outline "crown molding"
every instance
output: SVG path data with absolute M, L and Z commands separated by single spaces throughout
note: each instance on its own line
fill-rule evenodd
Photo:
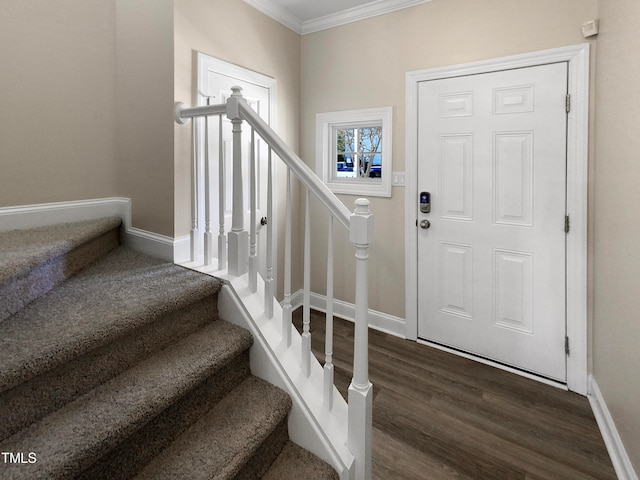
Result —
M 288 28 L 299 34 L 302 34 L 303 28 L 303 22 L 295 16 L 290 13 L 286 10 L 266 0 L 244 0 L 244 2 L 266 15 L 277 21 Z
M 352 8 L 333 14 L 328 15 L 305 21 L 302 21 L 284 9 L 272 4 L 267 0 L 243 0 L 248 4 L 299 34 L 304 35 L 389 13 L 429 2 L 432 0 L 376 0 L 361 6 Z
M 376 0 L 361 6 L 352 8 L 333 14 L 302 22 L 302 35 L 308 34 L 362 20 L 385 14 L 426 3 L 432 0 Z

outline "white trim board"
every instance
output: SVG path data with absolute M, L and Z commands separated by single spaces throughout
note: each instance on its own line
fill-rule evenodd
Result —
M 588 174 L 588 118 L 589 96 L 589 43 L 501 58 L 411 72 L 406 73 L 406 179 L 415 179 L 405 184 L 405 270 L 406 300 L 406 338 L 417 340 L 418 327 L 417 254 L 417 239 L 416 228 L 418 188 L 417 181 L 418 160 L 417 155 L 418 131 L 418 84 L 423 81 L 477 74 L 558 62 L 568 62 L 568 90 L 571 96 L 571 110 L 568 115 L 567 144 L 567 211 L 571 219 L 571 230 L 567 237 L 567 335 L 570 340 L 571 353 L 567 358 L 567 385 L 570 390 L 583 395 L 587 395 L 588 350 L 587 343 L 587 196 Z
M 370 328 L 392 335 L 405 339 L 405 323 L 404 319 L 374 310 L 369 309 L 368 315 Z M 355 305 L 345 301 L 334 299 L 334 316 L 353 322 L 355 321 Z M 326 296 L 312 292 L 310 292 L 310 306 L 312 309 L 326 313 L 327 300 Z M 291 298 L 291 302 L 293 310 L 303 306 L 304 291 L 301 289 L 292 294 Z
M 639 480 L 635 471 L 618 432 L 615 424 L 606 404 L 605 400 L 594 377 L 589 375 L 589 391 L 588 398 L 604 441 L 616 473 L 620 480 Z
M 174 242 L 173 238 L 139 229 L 131 226 L 131 199 L 119 197 L 104 198 L 17 206 L 0 208 L 0 231 L 33 228 L 61 223 L 81 221 L 110 216 L 117 216 L 123 218 L 123 243 L 136 250 L 169 261 L 173 261 L 174 255 Z
M 87 220 L 109 216 L 118 216 L 122 218 L 126 229 L 130 228 L 130 199 L 118 197 L 94 199 L 16 206 L 0 208 L 0 231 L 6 231 L 16 229 L 26 229 L 47 226 L 61 223 Z
M 316 18 L 302 20 L 285 9 L 266 0 L 243 0 L 249 5 L 282 24 L 300 35 L 303 35 L 366 19 L 426 3 L 432 0 L 373 0 L 365 4 Z

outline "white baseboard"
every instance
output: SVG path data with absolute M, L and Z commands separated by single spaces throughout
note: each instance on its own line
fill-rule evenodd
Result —
M 404 319 L 371 309 L 369 311 L 369 327 L 401 338 L 406 338 L 405 333 L 406 323 Z M 354 322 L 355 318 L 355 305 L 345 301 L 334 299 L 334 316 Z M 319 311 L 326 312 L 327 298 L 323 295 L 312 292 L 310 294 L 310 307 Z M 303 306 L 303 290 L 298 290 L 291 296 L 291 302 L 294 309 Z
M 125 231 L 124 239 L 123 243 L 133 249 L 151 256 L 163 259 L 163 260 L 173 262 L 174 260 L 174 241 L 172 237 L 162 235 L 131 227 Z
M 617 430 L 616 426 L 606 404 L 605 400 L 594 377 L 590 374 L 589 379 L 589 389 L 588 398 L 605 443 L 613 465 L 617 475 L 620 480 L 639 480 L 635 471 Z
M 126 229 L 130 228 L 131 210 L 130 206 L 131 200 L 127 198 L 112 197 L 107 198 L 27 205 L 0 208 L 0 231 L 6 231 L 16 229 L 32 228 L 52 225 L 61 223 L 88 220 L 108 216 L 118 216 L 122 218 Z
M 185 236 L 177 237 L 173 240 L 173 258 L 174 262 L 179 264 L 191 261 L 191 254 L 190 250 L 191 246 L 190 234 Z
M 131 226 L 131 199 L 119 197 L 104 198 L 9 207 L 0 208 L 0 231 L 41 227 L 61 223 L 80 221 L 110 216 L 117 216 L 123 218 L 123 243 L 138 251 L 172 262 L 174 258 L 175 243 L 173 238 L 139 229 Z

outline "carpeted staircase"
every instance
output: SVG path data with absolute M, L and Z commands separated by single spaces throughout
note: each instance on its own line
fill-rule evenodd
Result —
M 0 453 L 0 479 L 186 479 L 338 479 L 334 469 L 288 440 L 287 419 L 292 402 L 285 392 L 251 375 L 248 352 L 253 340 L 248 332 L 217 317 L 217 295 L 222 283 L 215 279 L 135 252 L 119 245 L 120 218 L 109 218 L 50 227 L 0 233 Z

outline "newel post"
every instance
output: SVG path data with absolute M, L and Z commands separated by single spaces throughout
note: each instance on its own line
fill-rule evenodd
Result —
M 232 228 L 228 235 L 228 273 L 239 277 L 248 271 L 248 250 L 249 244 L 248 233 L 244 228 L 244 221 L 242 155 L 242 121 L 239 110 L 239 102 L 244 100 L 241 93 L 242 87 L 234 86 L 230 97 L 227 102 L 227 117 L 231 120 L 233 139 L 233 165 L 232 174 L 233 178 L 232 207 Z
M 369 246 L 374 242 L 374 219 L 369 209 L 369 200 L 360 198 L 355 201 L 356 207 L 350 218 L 350 240 L 354 243 L 356 250 L 356 291 L 355 304 L 356 308 L 355 323 L 354 356 L 354 373 L 348 394 L 348 407 L 349 411 L 348 430 L 348 444 L 355 457 L 355 478 L 359 480 L 370 480 L 372 465 L 372 385 L 369 380 L 368 371 L 368 254 Z

